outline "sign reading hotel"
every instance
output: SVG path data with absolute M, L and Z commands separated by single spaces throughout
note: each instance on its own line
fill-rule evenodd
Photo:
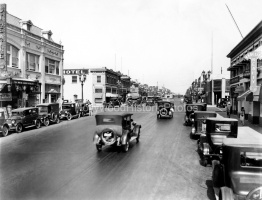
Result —
M 64 75 L 74 75 L 85 74 L 89 74 L 89 70 L 87 69 L 64 69 L 63 72 Z
M 244 58 L 247 60 L 250 60 L 251 64 L 250 77 L 250 89 L 253 93 L 254 92 L 257 90 L 257 59 L 262 59 L 262 47 L 261 47 L 256 50 L 247 54 Z
M 0 4 L 0 71 L 6 71 L 7 69 L 7 57 L 6 48 L 7 44 L 6 43 L 7 39 L 6 26 L 6 4 Z

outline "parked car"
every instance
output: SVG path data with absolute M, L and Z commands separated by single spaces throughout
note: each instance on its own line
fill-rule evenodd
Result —
M 115 97 L 111 97 L 109 102 L 107 103 L 107 107 L 114 107 L 119 106 L 120 107 L 121 106 L 121 102 L 119 98 Z
M 8 131 L 5 130 L 3 131 L 4 126 L 3 128 L 3 126 L 7 117 L 7 113 L 5 113 L 6 111 L 2 108 L 0 108 L 0 131 L 4 137 L 7 136 L 8 132 Z M 6 127 L 5 128 L 6 130 Z
M 194 120 L 194 112 L 197 111 L 206 111 L 207 109 L 207 104 L 205 103 L 198 103 L 192 104 L 192 103 L 190 104 L 186 104 L 185 109 L 184 125 L 188 126 L 193 124 Z
M 257 200 L 262 198 L 262 184 L 261 180 L 262 174 L 262 135 L 256 131 L 248 127 L 240 127 L 239 130 L 238 138 L 233 139 L 229 138 L 223 140 L 222 151 L 222 156 L 220 160 L 214 160 L 212 163 L 213 172 L 212 173 L 212 178 L 214 190 L 217 199 L 224 200 L 233 200 L 238 199 L 253 200 Z
M 12 110 L 12 112 L 11 117 L 7 118 L 4 123 L 3 126 L 3 133 L 4 135 L 8 135 L 9 131 L 16 131 L 17 133 L 21 133 L 24 129 L 24 128 L 28 127 L 35 126 L 37 129 L 41 127 L 41 121 L 39 117 L 39 113 L 38 108 L 34 107 L 29 107 L 25 108 L 20 108 Z
M 146 106 L 154 106 L 155 105 L 155 101 L 154 98 L 155 100 L 154 96 L 148 96 L 146 99 Z
M 96 121 L 96 130 L 94 134 L 94 142 L 98 151 L 102 151 L 102 146 L 108 146 L 115 145 L 123 148 L 123 151 L 127 152 L 129 149 L 129 144 L 132 139 L 136 139 L 137 142 L 139 142 L 141 125 L 136 124 L 131 117 L 133 114 L 129 113 L 115 112 L 102 112 L 104 113 L 99 113 L 95 115 Z
M 174 103 L 170 101 L 157 101 L 157 117 L 158 119 L 165 118 L 171 118 L 169 119 L 173 118 L 174 108 Z
M 62 110 L 60 112 L 60 119 L 62 119 L 67 118 L 65 119 L 70 120 L 74 118 L 80 118 L 81 116 L 80 107 L 78 103 L 63 103 L 62 106 Z
M 201 156 L 202 160 L 202 164 L 205 166 L 208 164 L 210 164 L 212 160 L 217 159 L 221 156 L 221 149 L 222 143 L 225 138 L 237 138 L 238 134 L 238 120 L 230 118 L 207 118 L 206 121 L 206 133 L 205 135 L 201 135 L 198 144 L 198 150 Z
M 224 108 L 227 106 L 227 102 L 228 102 L 226 98 L 220 98 L 217 103 L 217 107 Z
M 212 111 L 195 111 L 194 114 L 194 121 L 192 125 L 192 129 L 190 135 L 190 136 L 192 139 L 197 136 L 199 136 L 206 133 L 206 119 L 210 117 L 217 117 L 217 113 Z
M 79 103 L 80 111 L 81 113 L 81 117 L 88 115 L 90 115 L 89 110 L 90 112 L 89 105 L 91 104 L 87 103 Z
M 41 119 L 41 123 L 45 125 L 45 126 L 49 126 L 50 122 L 52 123 L 56 123 L 56 124 L 60 123 L 59 110 L 59 103 L 42 103 L 44 104 L 39 104 L 36 106 L 39 110 L 39 118 Z

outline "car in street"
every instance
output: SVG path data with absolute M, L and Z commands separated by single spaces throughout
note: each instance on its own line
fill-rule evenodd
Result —
M 220 98 L 217 103 L 217 107 L 221 108 L 225 108 L 226 107 L 228 102 L 226 98 Z
M 170 101 L 157 101 L 157 119 L 165 118 L 169 118 L 169 119 L 173 118 L 174 108 L 174 103 Z
M 94 135 L 93 141 L 96 146 L 97 150 L 100 151 L 102 150 L 102 146 L 112 146 L 114 145 L 122 148 L 125 153 L 129 150 L 129 145 L 131 141 L 131 140 L 136 139 L 137 142 L 139 142 L 140 136 L 141 125 L 140 125 L 133 121 L 132 117 L 133 113 L 117 112 L 103 112 L 95 115 L 96 123 L 96 129 Z
M 50 123 L 56 123 L 56 124 L 60 123 L 59 110 L 59 103 L 42 103 L 35 106 L 39 109 L 39 118 L 41 119 L 41 123 L 45 125 L 45 126 L 49 126 Z
M 89 110 L 90 112 L 89 105 L 91 104 L 87 103 L 79 103 L 80 110 L 81 116 L 82 117 L 87 116 L 85 115 L 90 115 L 90 114 Z
M 213 160 L 212 165 L 212 179 L 214 191 L 216 198 L 220 200 L 241 200 L 239 199 L 248 200 L 262 200 L 262 142 L 262 134 L 254 130 L 249 127 L 240 127 L 239 129 L 238 138 L 228 138 L 223 140 L 222 149 L 222 156 L 220 160 Z
M 60 119 L 62 119 L 67 118 L 65 119 L 70 120 L 74 118 L 80 118 L 81 116 L 80 107 L 78 103 L 63 103 L 62 106 L 62 110 L 60 112 Z
M 185 110 L 184 125 L 189 126 L 193 124 L 194 120 L 194 112 L 197 111 L 206 111 L 207 109 L 207 104 L 205 103 L 193 103 L 195 104 L 189 103 L 191 104 L 186 104 L 185 106 Z
M 20 133 L 25 129 L 23 128 L 35 126 L 37 129 L 41 127 L 41 121 L 39 117 L 39 113 L 38 108 L 34 107 L 27 107 L 25 108 L 20 108 L 12 110 L 11 115 L 11 117 L 7 118 L 4 123 L 3 126 L 3 133 L 4 135 L 8 135 L 9 131 L 17 131 L 15 132 Z
M 191 139 L 195 138 L 196 136 L 200 136 L 201 134 L 205 134 L 206 132 L 206 119 L 210 117 L 217 117 L 217 113 L 213 111 L 195 111 L 194 114 L 194 121 L 192 125 L 192 129 L 190 135 Z
M 206 121 L 206 134 L 202 134 L 200 137 L 198 144 L 198 151 L 201 157 L 203 166 L 206 166 L 212 162 L 212 160 L 217 159 L 221 156 L 221 147 L 224 139 L 227 138 L 237 138 L 238 136 L 238 121 L 237 119 L 227 118 L 222 117 L 220 118 L 207 118 Z
M 148 96 L 146 99 L 146 106 L 154 106 L 155 104 L 155 97 L 153 96 Z
M 0 108 L 0 132 L 1 132 L 3 137 L 7 136 L 8 135 L 5 135 L 9 133 L 5 131 L 7 130 L 3 131 L 3 126 L 7 117 L 6 109 L 5 111 L 4 108 Z
M 116 106 L 120 107 L 121 106 L 121 102 L 119 98 L 115 97 L 111 97 L 108 103 L 107 103 L 106 107 L 110 108 L 113 107 L 118 107 Z

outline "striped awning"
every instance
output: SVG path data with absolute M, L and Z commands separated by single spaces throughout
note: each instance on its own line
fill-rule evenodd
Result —
M 251 90 L 248 90 L 246 91 L 242 94 L 237 97 L 237 100 L 240 101 L 247 100 L 248 96 L 251 95 L 252 95 L 252 94 Z

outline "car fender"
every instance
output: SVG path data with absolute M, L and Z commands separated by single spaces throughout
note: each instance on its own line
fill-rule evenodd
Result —
M 128 130 L 124 130 L 121 138 L 121 143 L 122 145 L 127 143 L 125 142 L 127 141 L 129 137 L 129 133 L 130 131 Z
M 219 188 L 224 186 L 225 185 L 224 182 L 224 168 L 222 164 L 217 160 L 213 160 L 212 162 L 212 166 L 213 170 L 212 173 L 212 177 L 213 187 Z
M 4 123 L 1 127 L 2 129 L 0 129 L 1 130 L 2 130 L 4 126 L 6 126 L 8 129 L 9 131 L 10 128 L 8 124 L 6 123 Z
M 99 144 L 101 140 L 101 139 L 96 133 L 93 138 L 93 143 L 95 144 Z
M 227 187 L 223 187 L 220 189 L 219 196 L 220 197 L 222 198 L 220 199 L 227 200 L 234 200 L 234 197 L 232 189 Z
M 203 153 L 204 155 L 208 155 L 210 150 L 210 145 L 207 143 L 203 143 Z

